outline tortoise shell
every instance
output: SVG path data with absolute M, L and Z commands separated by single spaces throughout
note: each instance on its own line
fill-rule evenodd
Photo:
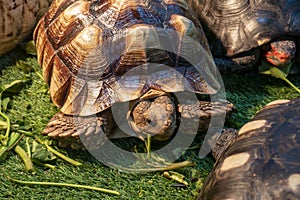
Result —
M 38 20 L 47 10 L 50 4 L 51 0 L 4 0 L 6 1 L 1 1 L 0 6 L 1 13 L 0 14 L 0 57 L 15 47 L 19 43 L 29 35 L 32 31 Z
M 154 89 L 166 92 L 188 91 L 207 94 L 214 93 L 218 90 L 219 86 L 212 76 L 208 76 L 205 71 L 199 73 L 193 65 L 177 55 L 182 52 L 197 53 L 197 45 L 191 46 L 185 46 L 184 37 L 192 38 L 195 43 L 199 43 L 206 51 L 206 55 L 211 57 L 206 38 L 200 23 L 183 0 L 156 0 L 152 1 L 142 0 L 56 0 L 37 26 L 34 34 L 34 38 L 36 43 L 39 63 L 42 67 L 44 79 L 49 84 L 52 101 L 66 114 L 86 116 L 103 111 L 116 102 L 125 102 L 139 98 L 150 89 Z M 163 35 L 170 41 L 170 31 L 175 32 L 174 42 L 179 41 L 175 53 L 159 49 L 161 48 L 158 35 Z M 186 82 L 181 79 L 174 71 L 181 73 Z M 146 48 L 154 43 L 158 43 L 154 48 Z M 129 74 L 132 69 L 141 70 Z M 150 70 L 149 63 L 155 63 Z M 192 55 L 196 57 L 206 56 L 204 55 Z M 125 76 L 126 72 L 130 75 Z
M 213 170 L 207 180 L 198 198 L 199 200 L 212 199 L 216 200 L 231 199 L 247 199 L 251 200 L 270 199 L 300 199 L 300 118 L 298 113 L 300 112 L 300 99 L 290 101 L 288 100 L 278 100 L 271 103 L 264 107 L 251 121 L 246 124 L 239 130 L 238 135 L 235 139 L 217 161 Z
M 295 36 L 300 37 L 300 1 L 294 0 L 269 0 L 265 1 L 249 0 L 232 0 L 228 1 L 220 0 L 188 0 L 188 2 L 200 19 L 208 33 L 207 34 L 213 55 L 216 57 L 226 56 L 230 57 L 249 50 L 267 43 L 274 39 L 286 36 L 293 37 Z

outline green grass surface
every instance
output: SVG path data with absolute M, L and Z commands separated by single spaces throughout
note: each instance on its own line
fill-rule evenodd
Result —
M 54 170 L 35 165 L 34 173 L 25 171 L 23 162 L 14 151 L 8 152 L 2 159 L 0 165 L 0 173 L 5 175 L 1 176 L 0 199 L 119 199 L 194 199 L 201 188 L 204 180 L 212 168 L 214 161 L 210 156 L 203 159 L 199 159 L 197 149 L 188 151 L 181 159 L 190 158 L 197 163 L 197 166 L 176 170 L 187 177 L 185 179 L 189 184 L 186 188 L 174 187 L 175 181 L 163 177 L 162 172 L 142 173 L 129 173 L 123 172 L 104 166 L 86 152 L 59 149 L 73 159 L 84 163 L 84 165 L 79 167 L 75 167 L 59 159 L 56 161 Z M 17 64 L 14 64 L 18 58 L 11 60 L 17 54 L 10 54 L 0 59 L 0 86 L 10 83 L 15 80 L 29 80 L 19 87 L 17 92 L 5 94 L 10 99 L 5 112 L 10 118 L 12 124 L 17 124 L 33 134 L 40 136 L 43 129 L 50 118 L 57 112 L 57 108 L 52 104 L 45 84 L 38 74 L 41 72 L 36 61 L 35 57 L 21 57 Z M 285 98 L 286 99 L 292 99 L 300 96 L 284 82 L 278 79 L 263 75 L 242 75 L 233 74 L 224 76 L 224 81 L 226 89 L 228 100 L 235 104 L 238 111 L 230 116 L 225 126 L 239 128 L 245 123 L 262 107 L 273 100 Z M 106 188 L 118 191 L 122 194 L 119 196 L 110 195 L 95 191 L 65 187 L 43 186 L 30 186 L 17 184 L 5 179 L 6 174 L 13 178 L 29 181 L 42 181 L 61 182 L 94 186 Z M 296 74 L 288 78 L 299 87 L 300 85 L 300 79 Z M 26 150 L 25 138 L 19 144 Z

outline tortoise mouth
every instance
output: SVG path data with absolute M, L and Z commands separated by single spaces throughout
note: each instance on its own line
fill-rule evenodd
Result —
M 280 41 L 276 41 L 269 44 L 269 50 L 265 51 L 265 56 L 267 61 L 272 64 L 276 66 L 285 66 L 291 63 L 293 59 L 295 56 L 296 49 L 296 45 L 294 41 L 288 40 L 282 40 Z
M 279 52 L 275 51 L 273 52 L 269 52 L 264 56 L 266 56 L 266 60 L 273 65 L 278 66 L 285 66 L 291 63 L 294 57 L 294 54 L 284 53 Z
M 276 66 L 284 66 L 292 62 L 293 57 L 289 55 L 283 54 L 267 54 L 266 56 L 266 60 L 270 63 Z

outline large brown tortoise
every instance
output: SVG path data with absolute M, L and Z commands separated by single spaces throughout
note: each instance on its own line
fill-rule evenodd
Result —
M 294 58 L 296 52 L 296 46 L 299 46 L 300 26 L 300 1 L 294 0 L 211 0 L 187 0 L 190 6 L 200 19 L 206 33 L 214 59 L 221 72 L 227 72 L 240 71 L 253 68 L 255 66 L 260 65 L 260 60 L 265 59 L 273 65 L 281 67 L 289 64 Z
M 157 140 L 166 140 L 178 127 L 178 120 L 184 118 L 191 122 L 198 121 L 200 131 L 208 128 L 211 116 L 224 116 L 226 112 L 232 110 L 232 104 L 222 101 L 209 102 L 209 96 L 217 93 L 221 86 L 218 80 L 205 35 L 200 24 L 184 0 L 54 0 L 49 10 L 39 22 L 35 30 L 34 37 L 37 49 L 38 61 L 42 68 L 44 78 L 50 88 L 51 97 L 54 104 L 60 108 L 60 112 L 51 119 L 44 131 L 50 137 L 59 138 L 62 146 L 82 147 L 81 142 L 88 148 L 95 148 L 100 147 L 104 139 L 104 134 L 109 137 L 113 129 L 116 125 L 115 120 L 119 118 L 126 120 L 133 131 L 130 135 L 142 138 L 147 134 L 155 135 Z M 183 96 L 184 102 L 175 97 L 181 92 L 197 95 L 198 101 L 190 101 L 187 94 Z M 118 109 L 112 107 L 121 103 L 127 105 L 125 114 Z M 198 69 L 184 55 L 197 60 Z M 166 50 L 170 45 L 175 51 Z M 187 132 L 193 128 L 186 126 Z M 208 94 L 208 100 L 203 97 Z
M 198 197 L 199 200 L 217 200 L 232 199 L 255 200 L 263 200 L 284 199 L 295 200 L 300 199 L 300 103 L 300 99 L 294 100 L 277 100 L 272 102 L 267 105 L 249 122 L 240 129 L 237 136 L 225 151 L 216 153 L 217 157 L 217 161 L 202 190 Z
M 31 34 L 37 22 L 47 10 L 50 5 L 51 0 L 4 0 L 0 2 L 0 56 L 2 56 L 6 53 L 11 50 L 24 39 Z

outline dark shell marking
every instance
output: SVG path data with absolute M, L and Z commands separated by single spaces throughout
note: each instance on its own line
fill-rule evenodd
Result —
M 209 176 L 201 192 L 198 197 L 199 200 L 207 200 L 240 199 L 246 200 L 277 199 L 300 199 L 300 119 L 299 115 L 300 111 L 300 99 L 290 101 L 286 100 L 280 100 L 272 102 L 265 107 L 248 123 L 242 127 L 234 141 L 221 156 L 218 160 L 213 170 Z

